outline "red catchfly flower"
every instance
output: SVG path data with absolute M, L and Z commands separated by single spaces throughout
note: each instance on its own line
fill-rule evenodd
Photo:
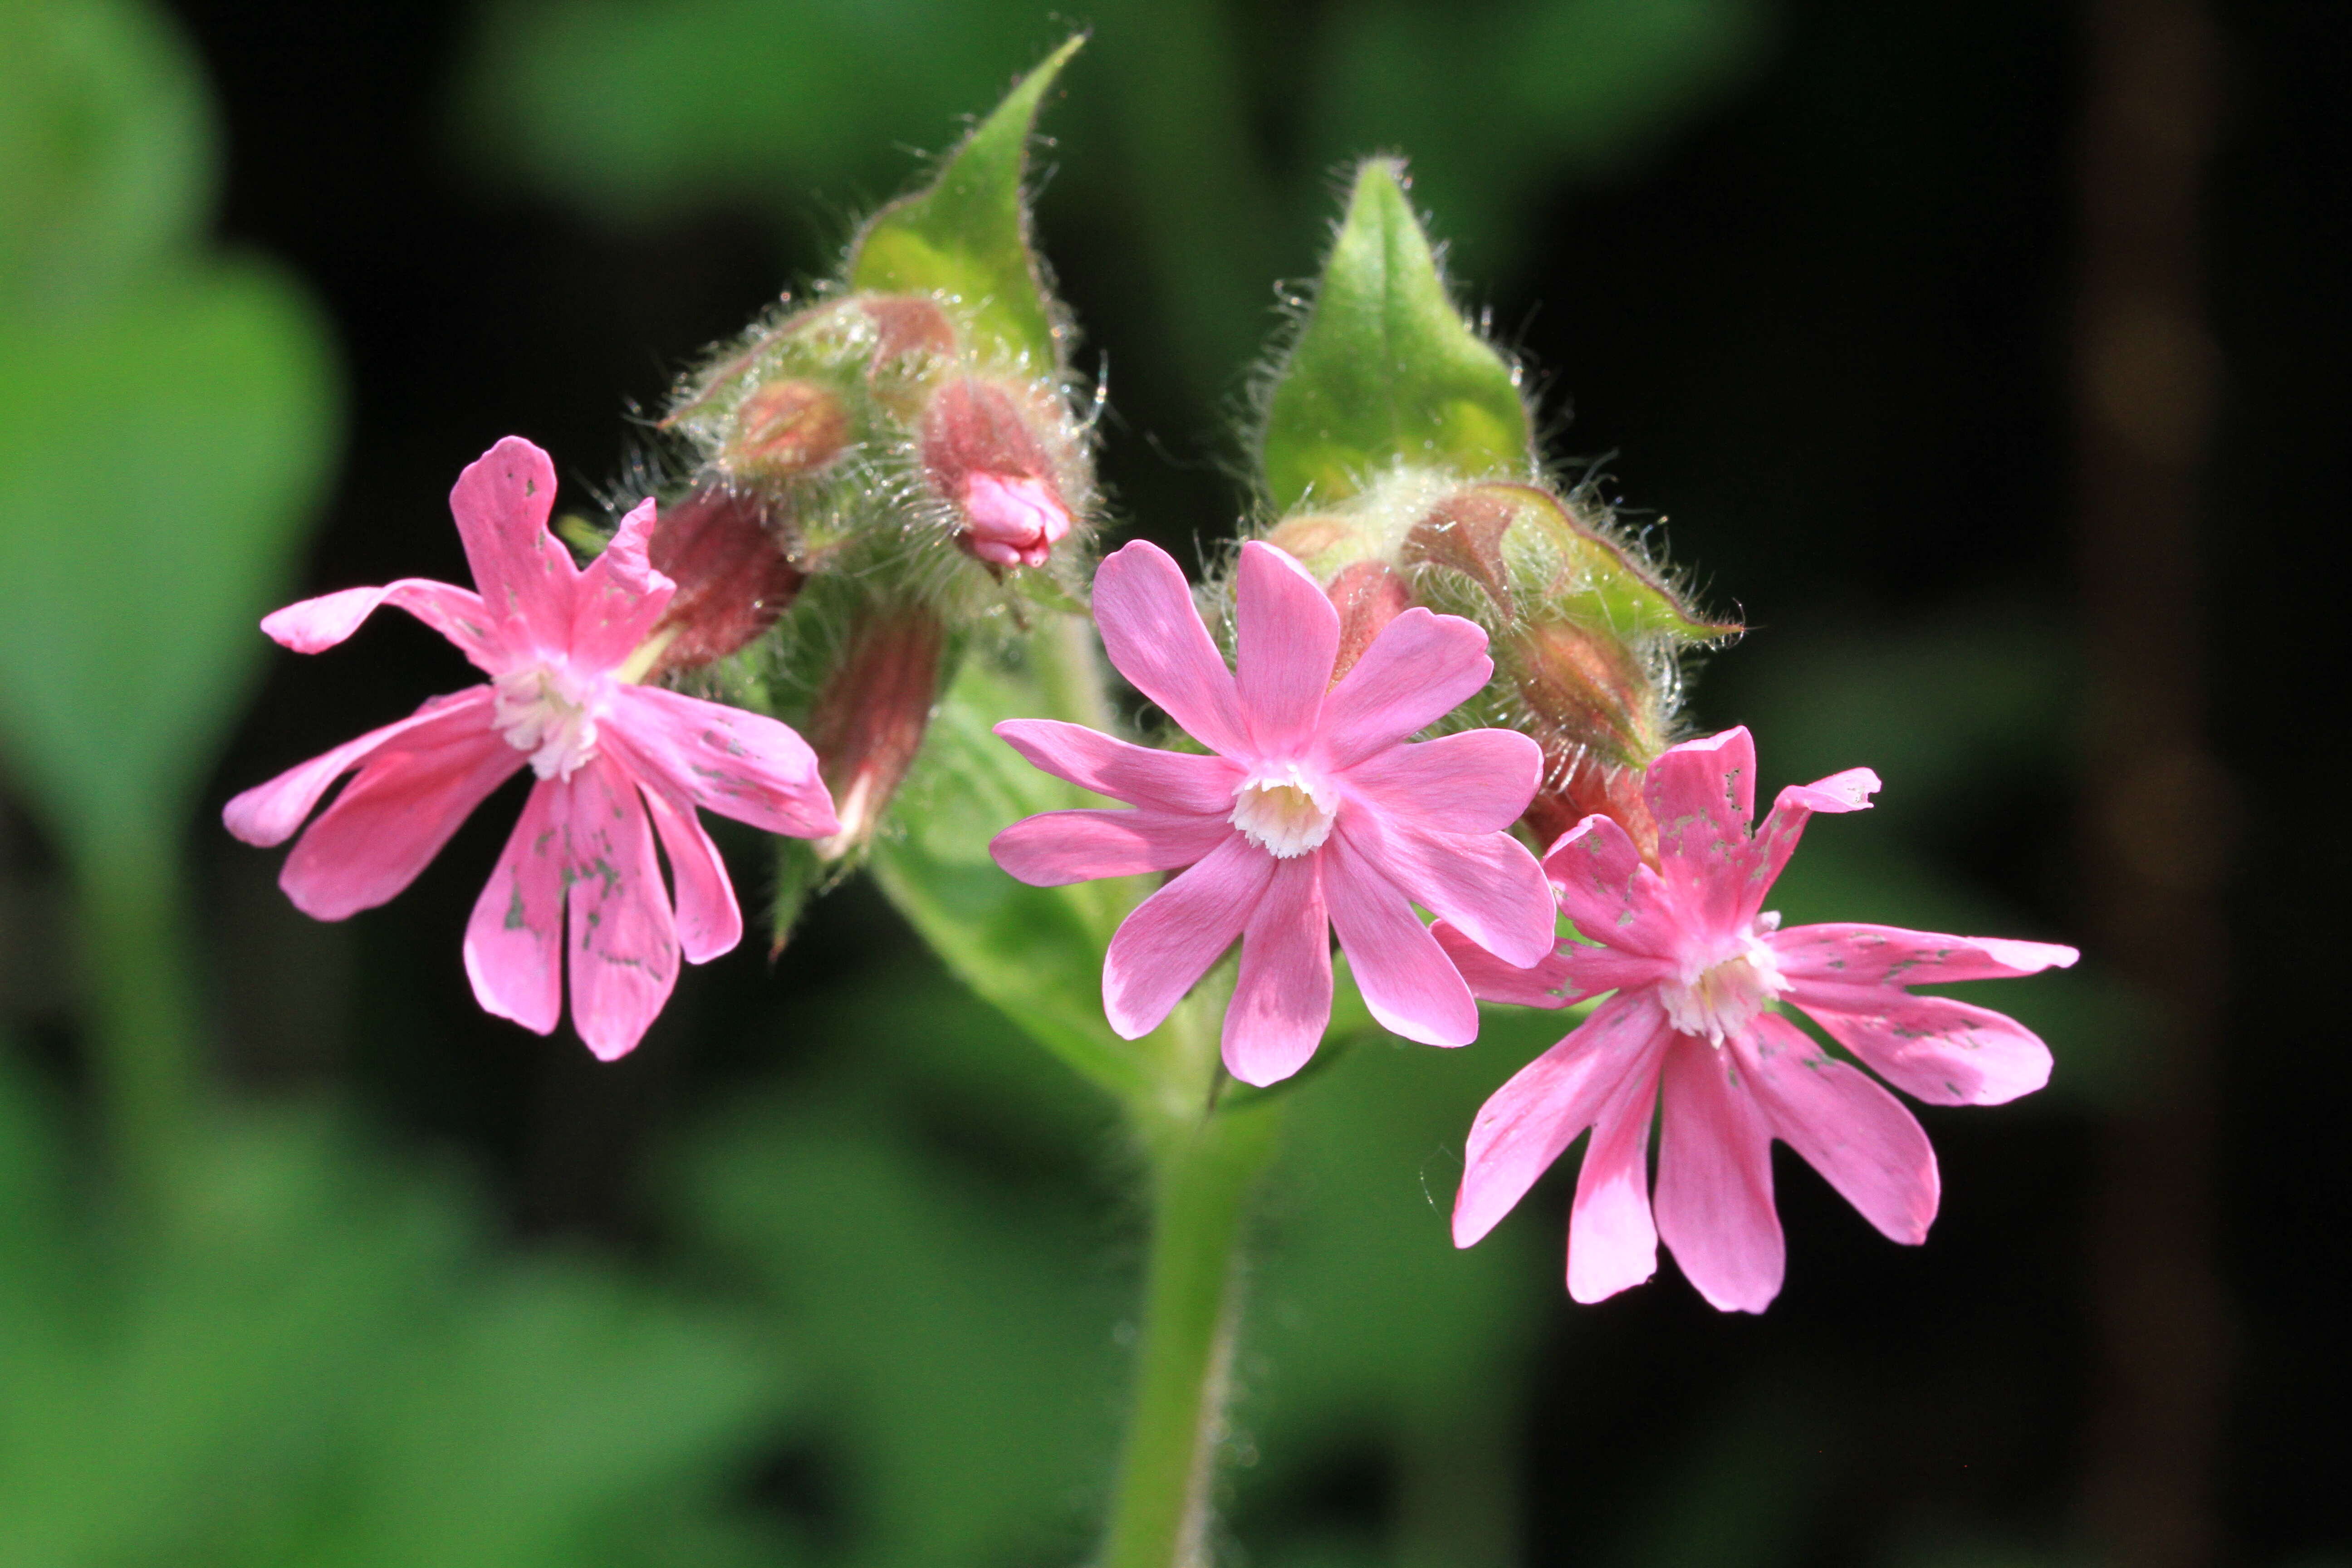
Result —
M 1148 750 L 1069 722 L 1009 720 L 995 730 L 1037 767 L 1134 808 L 1045 813 L 1009 826 L 991 845 L 1000 866 L 1035 886 L 1184 868 L 1129 914 L 1112 940 L 1104 970 L 1104 1004 L 1112 1028 L 1130 1039 L 1152 1030 L 1237 938 L 1242 944 L 1238 980 L 1223 1026 L 1223 1060 L 1235 1078 L 1260 1086 L 1291 1076 L 1312 1056 L 1328 1019 L 1333 987 L 1328 933 L 1335 931 L 1371 1013 L 1389 1030 L 1428 1045 L 1461 1046 L 1475 1037 L 1478 1018 L 1469 988 L 1412 909 L 1418 902 L 1503 963 L 1536 963 L 1553 948 L 1553 904 L 1535 858 L 1507 832 L 1534 795 L 1541 752 L 1527 736 L 1491 728 L 1407 743 L 1485 684 L 1492 671 L 1484 632 L 1467 620 L 1411 608 L 1391 621 L 1335 687 L 1340 617 L 1313 579 L 1281 550 L 1255 541 L 1244 545 L 1238 570 L 1235 668 L 1223 664 L 1174 560 L 1150 543 L 1134 542 L 1104 560 L 1094 584 L 1095 614 L 1111 663 L 1212 755 Z
M 1590 816 L 1554 846 L 1544 865 L 1582 942 L 1566 944 L 1533 969 L 1504 969 L 1461 931 L 1437 931 L 1482 998 L 1551 1007 L 1613 991 L 1581 1026 L 1496 1091 L 1475 1119 L 1453 1223 L 1458 1247 L 1480 1240 L 1581 1132 L 1591 1131 L 1571 1210 L 1567 1286 L 1576 1300 L 1592 1302 L 1651 1278 L 1662 1238 L 1699 1293 L 1718 1310 L 1760 1311 L 1780 1289 L 1785 1246 L 1774 1205 L 1769 1142 L 1787 1142 L 1883 1234 L 1901 1243 L 1922 1242 L 1939 1203 L 1936 1157 L 1915 1117 L 1870 1076 L 1828 1054 L 1776 1006 L 1793 1004 L 1887 1082 L 1930 1104 L 2000 1104 L 2044 1086 L 2053 1065 L 2044 1043 L 2010 1017 L 1961 1001 L 1909 994 L 1906 985 L 2025 975 L 2077 960 L 2072 947 L 1841 922 L 1782 930 L 1762 903 L 1813 813 L 1865 810 L 1880 781 L 1865 768 L 1784 790 L 1752 838 L 1755 757 L 1744 727 L 1669 749 L 1648 767 L 1643 793 L 1659 831 L 1655 869 L 1613 819 Z M 1651 1123 L 1663 1102 L 1655 1194 L 1646 1163 Z
M 638 683 L 662 650 L 656 633 L 675 585 L 646 561 L 656 507 L 650 499 L 630 513 L 603 553 L 583 572 L 547 529 L 556 485 L 549 457 L 528 440 L 509 437 L 462 472 L 450 500 L 478 592 L 418 578 L 307 599 L 266 617 L 263 631 L 295 652 L 316 653 L 347 639 L 378 606 L 404 608 L 454 643 L 490 682 L 427 701 L 415 715 L 362 736 L 232 799 L 224 815 L 231 833 L 267 847 L 290 838 L 336 779 L 356 768 L 357 777 L 303 834 L 286 861 L 279 882 L 300 910 L 333 921 L 387 901 L 409 884 L 473 809 L 504 781 L 529 765 L 538 780 L 467 928 L 463 957 L 483 1008 L 546 1035 L 561 1016 L 566 945 L 573 1025 L 599 1058 L 614 1059 L 635 1047 L 672 991 L 680 958 L 699 963 L 734 947 L 743 921 L 720 857 L 696 816 L 697 805 L 779 834 L 816 837 L 838 826 L 812 752 L 791 729 L 772 720 Z M 654 848 L 656 833 L 670 862 L 676 902 L 664 889 Z

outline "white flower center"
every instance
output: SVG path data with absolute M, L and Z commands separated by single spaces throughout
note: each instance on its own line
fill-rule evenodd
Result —
M 1250 840 L 1280 860 L 1309 853 L 1323 844 L 1330 834 L 1339 805 L 1337 795 L 1328 784 L 1307 773 L 1298 764 L 1286 763 L 1246 781 L 1235 790 L 1234 809 L 1229 821 Z
M 596 684 L 579 680 L 561 667 L 534 666 L 503 674 L 495 682 L 493 722 L 511 746 L 529 753 L 531 767 L 538 777 L 567 779 L 597 753 Z
M 1790 989 L 1790 983 L 1781 974 L 1775 953 L 1761 937 L 1778 927 L 1778 916 L 1768 912 L 1727 947 L 1703 952 L 1687 960 L 1679 975 L 1660 987 L 1660 997 L 1673 1027 L 1719 1047 L 1728 1037 L 1739 1034 L 1772 997 Z

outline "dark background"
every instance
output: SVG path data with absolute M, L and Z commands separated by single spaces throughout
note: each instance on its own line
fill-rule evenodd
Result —
M 1056 145 L 1038 227 L 1113 398 L 1102 454 L 1118 531 L 1186 544 L 1230 532 L 1247 503 L 1233 424 L 1275 303 L 1223 279 L 1311 277 L 1341 158 L 1452 126 L 1415 186 L 1464 295 L 1539 373 L 1556 453 L 1589 465 L 1749 637 L 1698 670 L 1691 726 L 1754 725 L 1771 784 L 1868 761 L 1888 780 L 1881 812 L 1801 894 L 1864 919 L 1923 906 L 2089 950 L 2075 987 L 2035 1013 L 2061 1074 L 2048 1095 L 2002 1110 L 1924 1112 L 1944 1167 L 1945 1211 L 1924 1249 L 1888 1246 L 1781 1152 L 1790 1284 L 1761 1320 L 1714 1314 L 1675 1275 L 1589 1310 L 1557 1287 L 1566 1185 L 1555 1175 L 1512 1220 L 1541 1279 L 1496 1439 L 1517 1469 L 1516 1530 L 1529 1562 L 2029 1563 L 2095 1550 L 2085 1506 L 2101 1398 L 2092 1184 L 2103 1121 L 2131 1101 L 2138 999 L 2082 934 L 2084 641 L 2071 384 L 2081 224 L 2076 154 L 2092 42 L 2068 8 L 2018 0 L 1901 5 L 1797 0 L 1769 10 L 1725 9 L 1739 47 L 1638 137 L 1538 158 L 1491 107 L 1500 59 L 1433 51 L 1393 126 L 1305 90 L 1357 24 L 1339 3 L 1201 9 L 1227 36 L 1217 94 L 1172 108 L 1136 84 L 1143 17 L 1113 10 L 1045 116 Z M 580 501 L 622 469 L 635 410 L 791 281 L 824 273 L 855 215 L 917 168 L 899 142 L 936 148 L 1062 30 L 1050 17 L 994 27 L 992 57 L 923 75 L 914 22 L 829 65 L 868 106 L 840 132 L 856 148 L 597 198 L 591 158 L 565 189 L 541 147 L 488 109 L 524 26 L 455 4 L 270 5 L 179 0 L 227 129 L 220 235 L 292 267 L 330 312 L 350 379 L 349 444 L 302 580 L 305 591 L 463 572 L 441 500 L 457 467 L 509 431 L 546 446 Z M 2340 1239 L 2352 1215 L 2345 1124 L 2343 745 L 2324 660 L 2341 611 L 2328 550 L 2352 497 L 2352 337 L 2347 320 L 2352 7 L 2252 2 L 2215 7 L 2222 108 L 2200 220 L 2219 395 L 2198 504 L 2196 614 L 2158 630 L 2205 646 L 2207 742 L 2227 773 L 2226 1008 L 2218 1037 L 2212 1240 L 2189 1246 L 2221 1286 L 2226 1332 L 2187 1349 L 2227 1375 L 2211 1468 L 2220 1562 L 2273 1564 L 2347 1560 Z M 258 1095 L 346 1089 L 378 1139 L 482 1173 L 516 1245 L 604 1247 L 646 1271 L 683 1268 L 663 1177 L 681 1140 L 741 1104 L 835 1080 L 895 1039 L 845 1002 L 927 972 L 911 937 L 863 886 L 828 898 L 772 966 L 757 942 L 687 977 L 642 1049 L 614 1068 L 479 1014 L 457 962 L 457 935 L 510 818 L 494 801 L 397 902 L 334 929 L 304 923 L 269 887 L 276 861 L 198 827 L 202 895 L 236 1076 Z M 461 679 L 453 655 L 405 623 L 315 661 L 279 657 L 216 773 L 208 805 Z M 1339 1438 L 1232 1499 L 1232 1530 L 1258 1560 L 1345 1561 L 1413 1505 L 1388 1447 Z M 1013 1191 L 1103 1186 L 1100 1131 L 1032 1139 L 919 1083 L 886 1103 L 939 1160 Z M 733 1462 L 740 1497 L 800 1520 L 816 1552 L 846 1552 L 873 1500 L 821 1432 L 768 1442 Z M 1092 1289 L 1118 1289 L 1134 1244 L 1115 1199 L 1060 1219 Z M 1232 201 L 1152 194 L 1151 180 L 1238 148 L 1259 174 Z M 1456 226 L 1442 170 L 1518 171 Z M 1468 1 L 1380 14 L 1475 37 L 1495 6 Z M 1444 1150 L 1422 1174 L 1444 1205 Z

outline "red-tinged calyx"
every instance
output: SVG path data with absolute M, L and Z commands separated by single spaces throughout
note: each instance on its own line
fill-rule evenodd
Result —
M 771 503 L 753 492 L 715 486 L 699 489 L 662 510 L 647 547 L 650 563 L 677 584 L 677 591 L 654 637 L 664 640 L 650 677 L 691 668 L 728 657 L 764 635 L 793 603 L 806 578 L 790 559 L 785 542 L 786 525 Z
M 849 411 L 835 393 L 813 380 L 792 378 L 763 384 L 744 397 L 736 409 L 733 436 L 719 456 L 721 470 L 737 482 L 788 480 L 813 474 L 842 456 L 852 437 Z
M 937 389 L 923 415 L 921 458 L 927 483 L 955 511 L 957 546 L 977 559 L 1000 567 L 1043 565 L 1073 525 L 1060 475 L 1073 454 L 1055 449 L 1068 445 L 1057 410 L 1045 405 L 1033 386 L 966 375 L 947 381 Z
M 1641 795 L 1643 769 L 1668 743 L 1678 691 L 1675 658 L 1681 648 L 1724 639 L 1739 628 L 1697 616 L 1663 576 L 1609 531 L 1607 510 L 1588 498 L 1566 500 L 1537 484 L 1496 480 L 1466 483 L 1441 473 L 1404 468 L 1379 478 L 1337 507 L 1283 519 L 1265 537 L 1308 566 L 1342 614 L 1341 673 L 1381 626 L 1410 605 L 1465 616 L 1487 630 L 1496 674 L 1486 691 L 1465 707 L 1463 721 L 1519 730 L 1538 742 L 1545 754 L 1544 782 L 1523 820 L 1530 837 L 1546 846 L 1591 814 L 1616 819 L 1647 858 L 1655 858 L 1657 833 Z
M 1412 604 L 1411 590 L 1403 577 L 1393 568 L 1380 561 L 1360 561 L 1341 569 L 1325 586 L 1340 616 L 1340 643 L 1333 677 L 1334 683 L 1343 679 L 1382 630 Z
M 940 684 L 948 639 L 947 626 L 936 612 L 918 603 L 868 605 L 848 630 L 846 645 L 813 704 L 804 732 L 819 759 L 822 774 L 835 802 L 840 832 L 812 846 L 822 862 L 836 862 L 862 848 L 873 836 L 920 749 Z

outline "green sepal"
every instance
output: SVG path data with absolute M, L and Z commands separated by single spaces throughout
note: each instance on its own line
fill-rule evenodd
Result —
M 1742 630 L 1738 623 L 1708 621 L 1686 605 L 1676 591 L 1607 532 L 1579 516 L 1575 508 L 1536 485 L 1498 483 L 1474 488 L 1451 500 L 1454 507 L 1489 498 L 1516 515 L 1521 523 L 1497 531 L 1490 545 L 1469 525 L 1452 530 L 1448 540 L 1462 561 L 1440 563 L 1469 565 L 1477 578 L 1484 551 L 1493 549 L 1496 579 L 1509 584 L 1516 607 L 1532 620 L 1565 618 L 1629 639 L 1661 637 L 1696 645 L 1720 641 Z
M 1454 304 L 1430 245 L 1407 199 L 1402 163 L 1375 158 L 1362 164 L 1307 316 L 1274 383 L 1258 455 L 1267 497 L 1276 512 L 1286 512 L 1309 498 L 1327 505 L 1354 495 L 1370 476 L 1400 464 L 1473 477 L 1517 477 L 1532 469 L 1533 430 L 1513 367 L 1465 321 Z
M 847 279 L 852 289 L 949 296 L 963 304 L 971 331 L 985 343 L 1043 370 L 1061 367 L 1067 336 L 1030 240 L 1024 187 L 1027 144 L 1040 100 L 1066 62 L 1086 40 L 1083 34 L 1071 37 L 1029 74 L 946 160 L 930 186 L 884 207 L 864 225 L 853 245 Z

